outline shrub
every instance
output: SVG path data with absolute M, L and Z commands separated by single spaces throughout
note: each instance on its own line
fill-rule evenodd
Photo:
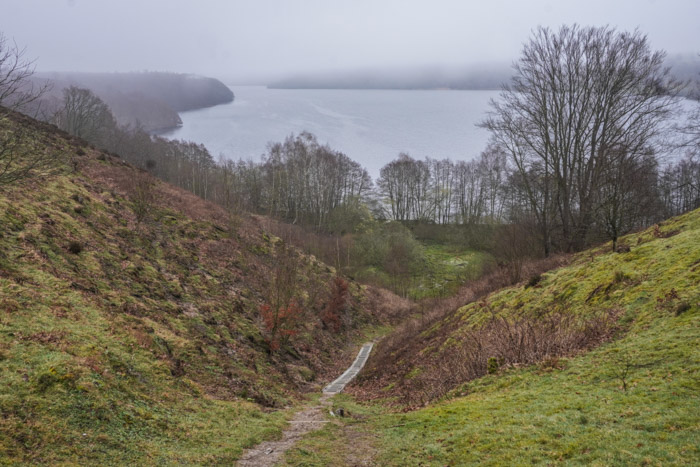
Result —
M 300 306 L 293 300 L 289 305 L 278 308 L 265 304 L 260 307 L 260 311 L 262 316 L 266 334 L 265 340 L 268 344 L 271 351 L 278 351 L 280 347 L 288 342 L 290 338 L 298 333 L 298 329 L 301 323 L 303 312 Z
M 487 363 L 487 370 L 488 374 L 493 374 L 497 372 L 500 366 L 500 363 L 498 358 L 494 357 L 489 357 Z
M 342 323 L 341 318 L 341 314 L 346 307 L 348 291 L 348 282 L 343 279 L 339 276 L 336 276 L 333 280 L 331 287 L 331 296 L 326 306 L 320 316 L 324 327 L 336 333 L 340 331 Z
M 626 280 L 627 279 L 627 275 L 623 272 L 617 269 L 614 273 L 613 283 L 620 283 Z
M 541 274 L 536 274 L 530 278 L 526 286 L 526 288 L 534 287 L 537 285 L 541 282 L 542 278 Z
M 83 247 L 81 243 L 76 241 L 71 241 L 68 246 L 68 251 L 73 254 L 77 254 L 76 255 L 81 253 L 83 249 Z
M 690 303 L 686 301 L 683 301 L 677 305 L 675 309 L 675 313 L 677 317 L 678 316 L 687 311 L 691 308 L 691 307 Z
M 138 223 L 146 219 L 153 209 L 156 197 L 155 182 L 147 173 L 137 173 L 130 181 L 128 189 L 132 203 L 132 207 Z
M 552 356 L 542 361 L 540 365 L 541 369 L 549 371 L 554 370 L 563 369 L 564 365 L 558 356 Z
M 616 310 L 606 310 L 596 316 L 584 320 L 562 311 L 556 311 L 540 316 L 523 316 L 508 318 L 495 315 L 480 326 L 467 332 L 462 339 L 447 351 L 439 352 L 428 361 L 422 363 L 424 371 L 410 381 L 410 385 L 400 384 L 394 389 L 404 404 L 418 406 L 441 397 L 459 385 L 487 374 L 495 374 L 504 366 L 540 364 L 545 371 L 563 367 L 560 358 L 593 348 L 612 338 L 618 328 L 616 324 L 619 314 Z M 377 359 L 383 357 L 378 353 L 373 356 L 370 371 L 378 364 Z M 387 352 L 380 347 L 379 352 Z
M 619 253 L 629 253 L 631 250 L 630 246 L 626 244 L 619 244 L 616 249 L 616 252 Z
M 674 308 L 673 305 L 680 297 L 678 293 L 675 288 L 671 288 L 671 290 L 662 296 L 657 297 L 657 308 L 662 309 L 669 311 L 675 311 L 676 315 L 677 315 L 690 308 L 690 306 L 688 303 L 687 308 L 683 309 L 683 303 L 681 303 Z M 683 310 L 679 313 L 678 311 L 679 309 Z
M 6 298 L 1 301 L 0 302 L 0 309 L 4 310 L 4 311 L 9 313 L 19 311 L 20 307 L 19 303 L 15 300 L 10 298 Z

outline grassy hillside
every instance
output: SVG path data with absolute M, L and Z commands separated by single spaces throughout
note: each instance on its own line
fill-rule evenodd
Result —
M 455 247 L 438 243 L 425 243 L 425 261 L 420 275 L 417 279 L 417 283 L 409 293 L 411 297 L 418 300 L 433 297 L 445 297 L 454 294 L 465 281 L 477 279 L 494 263 L 492 256 L 486 252 Z
M 332 298 L 335 271 L 262 231 L 252 218 L 230 216 L 227 212 L 188 193 L 165 184 L 50 127 L 13 114 L 2 123 L 2 132 L 23 128 L 25 149 L 50 152 L 63 163 L 52 171 L 0 190 L 0 463 L 30 463 L 87 462 L 103 464 L 148 463 L 231 463 L 247 447 L 279 433 L 287 413 L 266 408 L 287 406 L 324 381 L 324 371 L 344 356 L 341 349 L 358 336 L 362 327 L 378 323 L 381 310 L 377 293 L 351 283 L 339 311 L 341 321 L 338 329 L 329 329 L 320 318 Z M 293 336 L 275 352 L 270 349 L 259 310 L 271 300 L 271 286 L 284 264 L 297 273 L 286 278 L 302 314 Z
M 599 465 L 697 465 L 700 461 L 700 236 L 700 211 L 694 211 L 641 233 L 624 238 L 632 251 L 611 254 L 609 245 L 579 254 L 570 265 L 547 273 L 527 284 L 502 290 L 456 311 L 427 331 L 411 354 L 402 353 L 402 360 L 382 374 L 382 362 L 375 361 L 354 394 L 374 401 L 360 405 L 345 397 L 337 401 L 354 415 L 303 440 L 287 457 L 289 463 L 317 465 L 349 463 L 354 454 L 347 446 L 348 440 L 362 440 L 365 452 L 373 452 L 373 461 L 380 465 L 431 465 L 564 463 Z M 606 329 L 593 349 L 580 348 L 561 356 L 543 357 L 538 363 L 507 363 L 513 352 L 488 347 L 493 353 L 483 355 L 486 376 L 468 380 L 458 364 L 472 341 L 497 318 L 512 323 L 525 322 L 534 327 L 561 313 L 574 318 L 564 327 L 570 336 L 594 322 Z M 425 392 L 427 383 L 439 384 L 438 376 L 452 383 L 443 397 L 427 407 L 404 413 L 405 401 L 414 407 L 420 396 L 406 397 L 405 391 Z M 550 341 L 563 342 L 561 333 L 552 331 Z M 399 412 L 387 409 L 386 403 L 399 405 Z M 437 370 L 443 360 L 451 372 Z

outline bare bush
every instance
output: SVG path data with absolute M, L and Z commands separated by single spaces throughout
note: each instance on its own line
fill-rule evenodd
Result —
M 424 332 L 443 320 L 451 313 L 463 306 L 473 302 L 497 290 L 513 284 L 507 268 L 500 267 L 485 274 L 477 280 L 468 282 L 463 286 L 452 297 L 423 300 L 419 305 L 422 312 L 413 318 L 405 321 L 394 330 L 391 335 L 384 339 L 374 351 L 368 363 L 369 367 L 389 367 L 404 357 L 414 346 L 418 345 L 417 341 Z M 524 277 L 531 277 L 565 264 L 568 260 L 568 256 L 554 256 L 547 258 L 523 261 L 521 270 Z
M 300 292 L 297 287 L 298 277 L 298 261 L 293 251 L 288 246 L 282 246 L 281 250 L 276 253 L 275 260 L 265 302 L 260 309 L 265 337 L 271 352 L 275 352 L 288 343 L 291 337 L 297 334 L 302 323 L 304 315 L 304 311 L 301 306 Z
M 340 332 L 342 325 L 342 319 L 347 307 L 348 295 L 348 282 L 339 276 L 335 276 L 330 287 L 330 296 L 326 305 L 320 315 L 323 326 L 335 333 Z
M 463 306 L 476 301 L 497 290 L 512 284 L 510 274 L 504 266 L 483 275 L 480 279 L 468 282 L 453 296 L 446 298 L 424 300 L 416 307 L 424 311 L 414 314 L 413 318 L 404 321 L 388 336 L 381 341 L 375 348 L 360 379 L 364 390 L 372 391 L 377 387 L 402 379 L 405 375 L 401 373 L 407 363 L 420 358 L 416 353 L 416 349 L 425 347 L 431 344 L 439 347 L 456 327 L 461 325 L 454 321 L 454 311 Z M 568 262 L 569 256 L 554 256 L 536 260 L 526 260 L 522 266 L 522 277 L 532 277 L 552 269 L 562 266 Z M 433 381 L 436 388 L 436 394 L 444 394 L 447 388 L 454 388 L 457 380 L 449 375 L 449 365 L 444 366 L 441 360 L 434 363 L 421 362 L 421 365 L 441 367 L 445 373 L 442 381 Z M 417 402 L 408 393 L 401 396 L 409 403 Z M 411 391 L 421 392 L 417 386 L 412 386 L 417 380 L 411 380 Z M 404 316 L 410 311 L 404 310 Z M 464 365 L 458 361 L 455 365 Z M 387 394 L 382 392 L 383 398 Z
M 478 328 L 466 331 L 459 341 L 438 355 L 428 364 L 424 365 L 425 371 L 411 381 L 411 387 L 401 390 L 402 401 L 409 405 L 426 403 L 444 395 L 461 384 L 496 371 L 500 368 L 532 364 L 574 354 L 583 350 L 590 349 L 611 338 L 615 331 L 618 314 L 613 310 L 602 312 L 593 317 L 583 318 L 564 312 L 555 312 L 542 317 L 525 316 L 514 318 L 494 315 L 488 322 Z
M 144 172 L 137 172 L 130 181 L 127 190 L 131 198 L 132 207 L 138 223 L 140 223 L 147 219 L 152 210 L 155 199 L 155 181 L 150 175 Z
M 18 47 L 16 43 L 8 41 L 4 35 L 0 32 L 0 186 L 12 183 L 31 176 L 36 173 L 55 166 L 57 161 L 55 154 L 46 150 L 37 150 L 32 147 L 30 133 L 24 126 L 17 124 L 15 111 L 27 111 L 47 90 L 47 86 L 35 86 L 31 79 L 34 72 L 34 62 L 25 58 L 25 50 Z
M 508 275 L 512 283 L 517 283 L 522 279 L 523 269 L 528 259 L 536 257 L 537 255 L 536 247 L 537 239 L 533 234 L 536 230 L 536 226 L 524 222 L 504 225 L 498 230 L 496 235 L 494 252 L 497 259 L 504 267 L 504 270 Z

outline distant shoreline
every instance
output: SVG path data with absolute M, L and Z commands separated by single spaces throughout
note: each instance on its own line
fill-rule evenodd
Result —
M 385 87 L 375 86 L 371 87 L 349 86 L 293 86 L 267 85 L 266 89 L 299 90 L 391 90 L 414 91 L 500 91 L 501 87 L 497 86 L 460 88 L 454 87 L 411 87 L 389 86 Z
M 84 72 L 46 72 L 35 74 L 36 80 L 47 80 L 53 84 L 51 98 L 54 105 L 60 105 L 62 89 L 74 86 L 89 89 L 108 105 L 118 124 L 142 129 L 151 134 L 160 134 L 175 130 L 182 125 L 180 112 L 201 109 L 232 102 L 235 98 L 233 91 L 221 81 L 215 78 L 181 73 L 153 72 L 98 73 Z
M 178 116 L 181 117 L 181 113 L 186 112 L 201 110 L 218 106 L 228 104 L 235 102 L 235 95 L 231 89 L 231 86 L 224 84 L 230 90 L 233 97 L 229 100 L 216 103 L 208 105 L 181 110 L 177 112 Z M 163 136 L 169 133 L 179 129 L 183 127 L 184 124 L 181 120 L 180 123 L 176 125 L 159 128 L 150 129 L 147 132 L 152 135 L 159 136 Z

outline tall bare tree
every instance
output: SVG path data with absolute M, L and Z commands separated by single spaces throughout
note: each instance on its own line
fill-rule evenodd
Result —
M 580 27 L 575 25 L 562 27 L 555 32 L 547 28 L 539 28 L 525 45 L 520 58 L 514 66 L 515 75 L 510 86 L 504 87 L 499 99 L 492 101 L 490 114 L 481 126 L 490 130 L 495 143 L 505 151 L 517 171 L 542 230 L 544 252 L 549 253 L 554 219 L 565 249 L 572 250 L 582 247 L 593 224 L 598 189 L 610 153 L 624 150 L 629 157 L 642 157 L 664 131 L 671 115 L 677 108 L 679 84 L 673 81 L 663 64 L 665 53 L 651 51 L 646 36 L 638 32 L 620 32 L 608 27 Z
M 56 161 L 55 155 L 44 150 L 34 151 L 27 136 L 27 129 L 11 122 L 11 114 L 15 111 L 22 111 L 32 107 L 48 89 L 47 85 L 38 85 L 31 80 L 34 70 L 34 62 L 25 57 L 25 50 L 19 47 L 14 42 L 9 40 L 0 31 L 0 186 L 5 185 L 26 177 L 37 171 L 51 167 Z
M 48 84 L 39 84 L 31 80 L 35 69 L 34 60 L 26 58 L 26 52 L 24 48 L 20 48 L 15 42 L 8 39 L 0 31 L 0 107 L 15 110 L 21 110 L 40 99 L 48 89 Z
M 54 122 L 64 131 L 85 139 L 95 144 L 99 144 L 116 126 L 116 122 L 108 106 L 95 94 L 91 90 L 74 86 L 63 89 L 63 105 L 54 117 Z

